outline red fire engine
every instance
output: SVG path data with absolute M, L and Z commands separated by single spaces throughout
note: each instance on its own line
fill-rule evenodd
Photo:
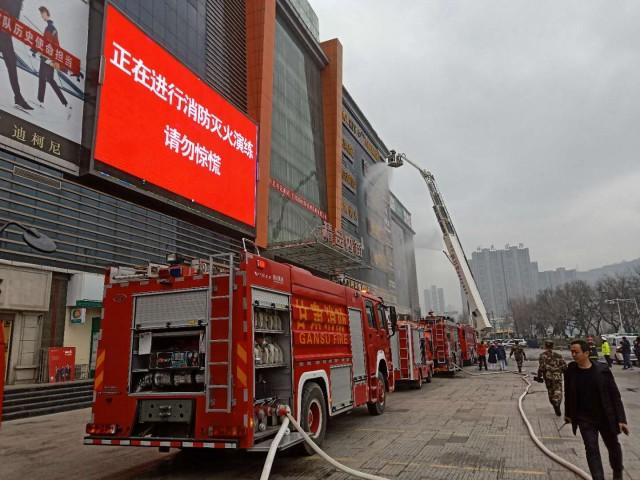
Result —
M 429 315 L 422 320 L 428 329 L 431 339 L 433 351 L 433 372 L 440 373 L 454 374 L 462 365 L 462 355 L 458 333 L 458 326 L 450 317 Z
M 395 381 L 396 385 L 403 383 L 409 384 L 412 388 L 421 389 L 424 382 L 430 383 L 433 373 L 433 361 L 431 355 L 430 343 L 425 336 L 425 326 L 410 320 L 399 320 L 397 326 L 396 333 L 391 338 L 391 347 Z
M 380 299 L 315 276 L 305 270 L 244 252 L 237 269 L 231 255 L 210 257 L 209 261 L 163 266 L 151 265 L 144 271 L 110 268 L 105 280 L 104 317 L 97 359 L 93 415 L 84 444 L 158 447 L 165 451 L 171 448 L 239 448 L 266 451 L 278 429 L 283 409 L 286 405 L 318 445 L 323 442 L 328 418 L 366 404 L 372 415 L 383 414 L 386 394 L 395 388 L 389 341 L 389 321 L 393 330 L 397 321 L 394 308 L 384 306 Z M 290 433 L 281 445 L 286 448 L 303 440 L 298 433 Z
M 458 324 L 458 336 L 460 343 L 463 365 L 472 365 L 476 363 L 477 359 L 477 334 L 475 328 L 469 324 Z

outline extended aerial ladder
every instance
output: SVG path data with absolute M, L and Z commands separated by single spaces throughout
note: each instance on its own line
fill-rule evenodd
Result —
M 418 170 L 426 183 L 433 202 L 433 208 L 438 222 L 443 233 L 443 239 L 447 250 L 446 254 L 453 265 L 465 293 L 474 325 L 479 330 L 491 328 L 487 313 L 463 249 L 448 212 L 441 194 L 438 189 L 433 174 L 409 160 L 405 154 L 391 150 L 386 160 L 390 167 L 400 167 L 405 162 Z

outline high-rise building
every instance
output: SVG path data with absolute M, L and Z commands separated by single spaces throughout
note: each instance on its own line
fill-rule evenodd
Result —
M 447 310 L 445 301 L 444 292 L 443 288 L 432 285 L 429 289 L 425 289 L 424 291 L 425 313 L 432 312 L 436 314 L 444 314 Z
M 507 244 L 504 249 L 500 250 L 493 247 L 480 249 L 473 252 L 470 262 L 471 269 L 487 311 L 491 318 L 505 318 L 510 310 L 510 299 L 534 298 L 537 291 L 537 266 L 530 261 L 529 249 L 520 244 L 516 246 L 511 246 Z M 463 297 L 463 305 L 466 305 L 466 301 Z

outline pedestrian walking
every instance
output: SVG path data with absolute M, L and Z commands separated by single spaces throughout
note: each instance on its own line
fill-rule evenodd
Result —
M 601 353 L 610 368 L 612 366 L 613 362 L 611 358 L 611 348 L 606 336 L 602 336 L 601 338 L 602 342 L 601 347 Z
M 502 343 L 498 343 L 497 348 L 497 357 L 500 367 L 501 371 L 505 370 L 506 366 L 506 357 L 507 359 L 506 351 Z
M 477 349 L 478 359 L 479 370 L 481 371 L 484 364 L 484 367 L 485 371 L 488 370 L 487 363 L 487 357 L 486 359 L 487 351 L 487 347 L 484 342 L 485 341 L 481 341 Z
M 588 343 L 589 355 L 589 359 L 593 362 L 597 362 L 598 360 L 598 353 L 597 348 L 592 337 L 588 337 L 587 341 Z
M 519 373 L 522 373 L 522 369 L 523 361 L 527 359 L 526 354 L 523 348 L 519 345 L 514 345 L 511 350 L 509 357 L 513 356 L 516 362 L 517 367 Z
M 633 345 L 633 349 L 636 357 L 636 365 L 640 366 L 640 336 L 637 336 L 635 340 Z
M 623 336 L 620 342 L 620 347 L 623 358 L 623 369 L 627 369 L 632 368 L 630 359 L 631 349 L 631 345 L 629 341 L 626 336 Z
M 630 434 L 620 394 L 611 370 L 602 364 L 592 362 L 589 357 L 587 341 L 579 340 L 571 342 L 570 350 L 574 361 L 569 364 L 565 373 L 565 421 L 572 424 L 573 434 L 579 429 L 584 443 L 588 465 L 593 480 L 605 480 L 598 442 L 598 434 L 602 437 L 608 451 L 614 480 L 622 480 L 623 468 L 622 449 L 617 437 L 619 433 Z
M 488 361 L 490 369 L 495 370 L 497 366 L 497 348 L 495 343 L 492 343 L 489 348 L 488 351 Z
M 561 416 L 560 406 L 562 402 L 562 384 L 563 374 L 566 368 L 566 364 L 561 354 L 553 351 L 554 341 L 547 340 L 545 343 L 545 351 L 539 356 L 539 366 L 536 379 L 540 382 L 544 382 L 547 389 L 549 400 L 557 416 Z

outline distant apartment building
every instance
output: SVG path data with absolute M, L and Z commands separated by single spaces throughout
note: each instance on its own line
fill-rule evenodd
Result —
M 553 270 L 538 272 L 537 279 L 537 287 L 538 291 L 546 289 L 554 289 L 561 286 L 566 283 L 572 282 L 578 280 L 578 272 L 574 269 L 566 269 L 562 267 Z
M 505 318 L 510 310 L 510 301 L 514 299 L 534 298 L 538 289 L 538 272 L 537 265 L 530 260 L 529 249 L 520 244 L 516 247 L 507 244 L 504 249 L 496 249 L 492 246 L 488 248 L 480 248 L 472 253 L 472 257 L 470 261 L 471 269 L 487 311 L 491 318 Z M 463 298 L 463 305 L 466 305 L 466 298 Z
M 429 289 L 424 289 L 424 295 L 425 313 L 432 312 L 438 314 L 443 314 L 446 312 L 446 308 L 443 288 L 440 288 L 433 284 Z

